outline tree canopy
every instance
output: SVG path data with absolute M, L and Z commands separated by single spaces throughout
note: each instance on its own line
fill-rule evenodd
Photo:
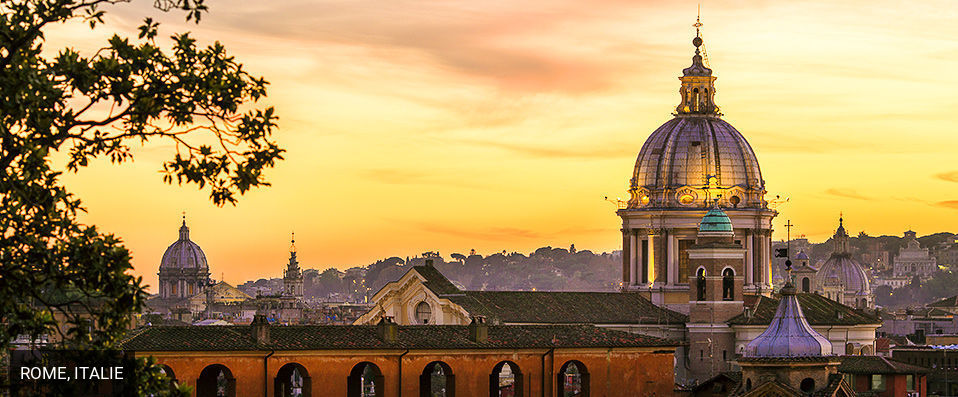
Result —
M 175 148 L 160 169 L 164 183 L 190 184 L 207 191 L 214 205 L 235 204 L 239 196 L 253 188 L 268 185 L 262 172 L 281 159 L 283 151 L 272 137 L 278 121 L 272 107 L 255 106 L 266 94 L 267 80 L 252 75 L 218 42 L 203 46 L 185 32 L 160 39 L 159 24 L 147 17 L 134 38 L 114 34 L 97 52 L 86 54 L 65 47 L 52 56 L 44 51 L 45 31 L 57 24 L 84 22 L 91 29 L 104 29 L 104 8 L 121 0 L 3 0 L 0 4 L 0 128 L 0 275 L 0 347 L 6 349 L 14 338 L 24 335 L 34 338 L 57 332 L 67 346 L 85 349 L 112 348 L 130 324 L 131 315 L 140 309 L 146 296 L 141 278 L 131 275 L 130 255 L 120 239 L 76 220 L 84 206 L 61 182 L 62 172 L 78 172 L 98 157 L 119 165 L 134 159 L 134 145 L 157 141 L 173 142 Z M 186 20 L 198 22 L 207 9 L 202 0 L 154 0 L 157 9 L 184 11 Z

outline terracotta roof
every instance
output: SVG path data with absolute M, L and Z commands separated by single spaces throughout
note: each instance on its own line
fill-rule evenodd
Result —
M 413 269 L 420 275 L 426 279 L 423 284 L 434 293 L 439 296 L 460 294 L 463 292 L 451 282 L 437 269 L 432 266 L 424 265 L 426 266 L 414 266 Z
M 391 349 L 505 349 L 558 347 L 565 348 L 660 347 L 667 348 L 678 346 L 678 342 L 649 336 L 580 325 L 550 326 L 544 325 L 488 326 L 488 342 L 476 343 L 470 339 L 469 326 L 455 326 L 433 325 L 398 326 L 398 338 L 396 342 L 386 342 L 379 336 L 376 325 L 306 325 L 302 326 L 269 326 L 270 344 L 258 345 L 253 338 L 250 326 L 212 326 L 150 327 L 138 330 L 120 344 L 122 349 L 138 351 L 211 351 L 314 350 Z
M 876 316 L 844 305 L 820 295 L 811 293 L 800 293 L 796 295 L 801 306 L 803 314 L 810 325 L 844 325 L 881 324 L 881 320 Z M 774 316 L 779 303 L 779 299 L 760 296 L 753 307 L 753 313 L 747 318 L 743 312 L 729 320 L 728 323 L 734 325 L 768 325 Z
M 932 307 L 958 307 L 958 295 L 949 297 L 927 305 L 925 306 Z
M 538 291 L 464 291 L 459 289 L 435 268 L 430 266 L 417 266 L 413 269 L 427 280 L 423 284 L 438 296 L 448 299 L 461 306 L 472 315 L 482 315 L 490 319 L 492 323 L 585 324 L 683 324 L 688 320 L 686 315 L 651 304 L 649 300 L 637 293 L 619 292 L 560 292 Z
M 881 356 L 842 356 L 842 364 L 838 367 L 839 372 L 854 374 L 902 374 L 925 373 L 931 371 L 926 368 L 913 365 Z
M 503 323 L 588 324 L 684 324 L 687 320 L 687 316 L 655 305 L 638 293 L 622 292 L 555 292 L 533 291 L 464 291 L 464 295 L 449 297 L 450 300 L 466 309 L 471 315 L 483 315 L 494 321 Z

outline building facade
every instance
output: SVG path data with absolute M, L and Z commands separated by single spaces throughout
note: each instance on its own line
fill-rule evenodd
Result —
M 905 245 L 894 258 L 894 275 L 899 276 L 912 277 L 917 275 L 922 278 L 928 278 L 937 268 L 936 259 L 930 255 L 928 248 L 921 248 L 914 231 L 909 231 L 904 232 Z
M 465 326 L 400 326 L 386 319 L 373 326 L 270 326 L 261 316 L 249 326 L 191 327 L 155 327 L 142 329 L 121 345 L 139 356 L 152 356 L 176 382 L 193 386 L 195 396 L 284 396 L 288 395 L 366 397 L 430 396 L 613 396 L 673 395 L 673 341 L 587 326 L 489 326 L 479 319 Z

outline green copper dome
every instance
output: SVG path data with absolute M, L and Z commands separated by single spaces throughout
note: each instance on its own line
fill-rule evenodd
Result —
M 731 221 L 725 212 L 719 208 L 716 207 L 709 210 L 703 218 L 698 229 L 700 233 L 715 234 L 731 234 L 733 230 Z

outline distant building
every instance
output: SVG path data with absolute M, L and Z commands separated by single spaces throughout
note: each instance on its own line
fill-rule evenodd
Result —
M 929 250 L 926 248 L 921 248 L 914 231 L 907 231 L 904 233 L 905 245 L 894 258 L 894 275 L 899 277 L 903 276 L 908 277 L 918 276 L 925 279 L 937 270 L 937 264 L 935 258 L 929 255 Z
M 179 238 L 167 248 L 161 259 L 158 275 L 159 279 L 159 297 L 166 299 L 189 298 L 204 291 L 209 282 L 210 273 L 206 257 L 200 246 L 190 240 L 189 230 L 184 216 L 182 225 L 179 230 Z
M 892 358 L 899 361 L 929 369 L 927 380 L 928 395 L 949 396 L 958 395 L 958 348 L 954 345 L 927 345 L 923 346 L 897 346 L 892 349 Z
M 845 356 L 837 370 L 845 375 L 847 381 L 851 384 L 854 391 L 860 395 L 883 397 L 924 397 L 928 395 L 927 376 L 931 371 L 927 368 L 880 356 Z

